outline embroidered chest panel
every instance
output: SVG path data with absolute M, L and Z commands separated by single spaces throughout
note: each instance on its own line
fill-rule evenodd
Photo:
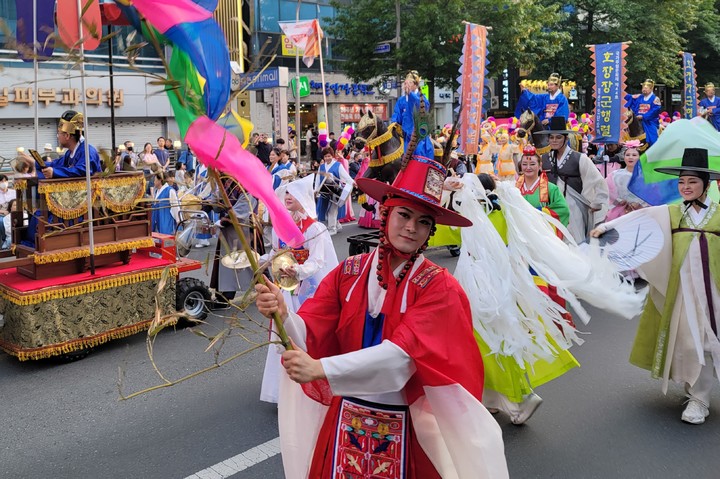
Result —
M 364 255 L 357 255 L 346 258 L 343 264 L 343 274 L 346 275 L 356 276 L 360 274 L 361 269 L 362 257 Z
M 422 288 L 426 287 L 432 279 L 443 271 L 443 269 L 435 264 L 423 269 L 416 274 L 411 280 L 412 283 Z

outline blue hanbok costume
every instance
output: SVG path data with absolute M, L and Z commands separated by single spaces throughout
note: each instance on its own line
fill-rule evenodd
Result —
M 174 235 L 176 228 L 176 221 L 171 211 L 171 207 L 177 206 L 173 204 L 173 195 L 176 202 L 178 198 L 172 194 L 174 191 L 166 182 L 156 194 L 152 207 L 152 231 L 164 234 Z
M 714 126 L 716 130 L 720 131 L 720 100 L 717 96 L 713 96 L 712 100 L 705 98 L 699 102 L 700 107 L 706 109 L 708 113 L 707 118 L 710 123 Z
M 53 167 L 53 178 L 64 178 L 83 177 L 86 175 L 85 146 L 85 140 L 83 139 L 76 146 L 74 151 L 67 150 L 64 155 L 52 161 L 46 161 L 46 167 Z M 40 211 L 36 211 L 30 216 L 25 234 L 20 243 L 31 248 L 36 248 L 36 237 L 39 220 L 41 215 Z M 90 175 L 100 172 L 102 168 L 98 152 L 92 145 L 88 145 L 90 170 Z M 46 179 L 39 166 L 36 161 L 36 169 L 38 179 Z M 80 216 L 73 221 L 68 221 L 68 225 L 80 223 L 84 221 L 84 216 Z M 48 212 L 48 221 L 55 222 L 55 217 L 52 213 Z
M 569 111 L 568 100 L 559 89 L 553 97 L 549 93 L 539 94 L 535 94 L 525 88 L 518 99 L 515 111 L 515 117 L 519 118 L 523 112 L 529 108 L 532 112 L 536 114 L 541 121 L 547 119 L 557 116 L 558 117 L 569 118 Z
M 420 108 L 420 94 L 417 90 L 401 96 L 397 101 L 390 122 L 395 122 L 401 125 L 404 138 L 404 151 L 406 151 L 413 132 L 415 128 L 413 113 Z M 414 154 L 428 158 L 434 158 L 434 148 L 428 132 L 428 136 L 423 140 L 418 142 Z M 426 98 L 422 98 L 425 104 L 426 111 L 430 112 L 430 103 Z
M 279 175 L 281 171 L 290 170 L 292 166 L 292 163 L 288 161 L 287 163 L 283 164 L 278 163 L 270 170 L 273 180 L 273 188 L 274 190 L 281 186 L 283 178 Z
M 327 220 L 326 216 L 330 205 L 329 199 L 319 195 L 317 202 L 317 206 L 316 210 L 318 221 L 322 222 Z M 341 164 L 339 162 L 335 161 L 332 165 L 329 170 L 326 170 L 326 163 L 321 164 L 318 171 L 322 173 L 328 172 L 340 181 L 340 177 L 339 168 L 341 168 Z M 345 216 L 345 203 L 338 207 L 338 219 Z
M 53 178 L 61 178 L 82 177 L 86 176 L 85 146 L 85 139 L 76 145 L 74 152 L 67 150 L 64 155 L 50 162 L 46 162 L 46 166 L 53 168 Z M 101 171 L 102 167 L 98 152 L 92 145 L 88 145 L 90 164 L 90 174 L 92 175 Z M 37 165 L 38 178 L 43 179 L 45 178 L 41 170 L 39 165 Z
M 642 120 L 643 126 L 646 136 L 646 141 L 648 145 L 654 144 L 658 140 L 659 120 L 659 116 L 661 108 L 661 103 L 659 98 L 653 93 L 646 99 L 642 94 L 635 97 L 629 94 L 625 96 L 627 102 L 625 106 L 633 111 L 635 116 L 642 115 Z

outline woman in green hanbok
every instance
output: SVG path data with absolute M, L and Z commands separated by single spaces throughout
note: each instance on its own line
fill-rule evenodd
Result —
M 649 216 L 659 223 L 665 237 L 665 244 L 659 255 L 637 269 L 649 283 L 650 291 L 639 325 L 630 358 L 632 364 L 651 371 L 652 376 L 663 380 L 662 390 L 666 394 L 670 379 L 684 385 L 689 398 L 680 419 L 690 424 L 702 424 L 709 413 L 710 395 L 720 364 L 720 343 L 717 332 L 717 317 L 720 313 L 720 208 L 706 196 L 710 182 L 720 178 L 720 172 L 708 169 L 708 151 L 703 149 L 685 149 L 681 167 L 657 168 L 656 171 L 679 177 L 678 187 L 684 203 L 646 208 L 628 214 L 600 226 L 590 233 L 596 238 L 611 229 L 644 216 Z

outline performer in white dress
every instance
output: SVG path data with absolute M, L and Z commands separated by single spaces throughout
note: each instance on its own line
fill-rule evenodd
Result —
M 339 264 L 331 238 L 325 225 L 317 221 L 313 185 L 313 174 L 279 187 L 276 191 L 279 197 L 285 201 L 285 206 L 291 213 L 305 238 L 305 244 L 300 249 L 289 249 L 272 231 L 272 251 L 259 259 L 261 263 L 271 260 L 276 254 L 290 251 L 298 262 L 296 266 L 286 269 L 285 273 L 296 278 L 301 283 L 293 292 L 283 290 L 283 295 L 290 311 L 296 312 L 306 299 L 313 296 L 323 278 Z M 280 359 L 283 348 L 270 344 L 267 355 L 260 398 L 264 402 L 278 403 L 279 376 L 281 369 Z M 275 334 L 271 334 L 271 339 L 276 339 Z

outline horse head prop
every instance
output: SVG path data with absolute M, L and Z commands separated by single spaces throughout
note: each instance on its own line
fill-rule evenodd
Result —
M 403 135 L 401 126 L 396 123 L 391 123 L 388 127 L 369 109 L 362 116 L 358 124 L 354 147 L 358 150 L 368 147 L 370 154 L 370 164 L 364 176 L 368 178 L 376 179 L 380 181 L 392 183 L 400 170 L 400 165 L 404 149 Z
M 544 128 L 537 115 L 528 108 L 521 115 L 519 119 L 519 126 L 516 131 L 516 134 L 519 139 L 527 138 L 528 142 L 535 146 L 538 154 L 542 155 L 550 151 L 548 135 L 537 133 L 544 129 Z
M 649 147 L 646 141 L 646 136 L 642 122 L 636 118 L 632 110 L 628 108 L 625 113 L 625 126 L 623 134 L 623 141 L 633 140 L 637 140 L 641 141 L 641 145 L 639 149 L 640 153 L 644 151 Z
M 541 155 L 548 153 L 550 151 L 549 138 L 548 134 L 538 133 L 546 129 L 540 121 L 539 117 L 528 108 L 526 111 L 522 113 L 519 119 L 519 128 L 516 130 L 518 138 L 522 139 L 527 137 L 530 144 L 534 145 L 538 154 Z M 568 134 L 567 146 L 573 150 L 579 151 L 581 146 L 580 138 L 580 134 Z

